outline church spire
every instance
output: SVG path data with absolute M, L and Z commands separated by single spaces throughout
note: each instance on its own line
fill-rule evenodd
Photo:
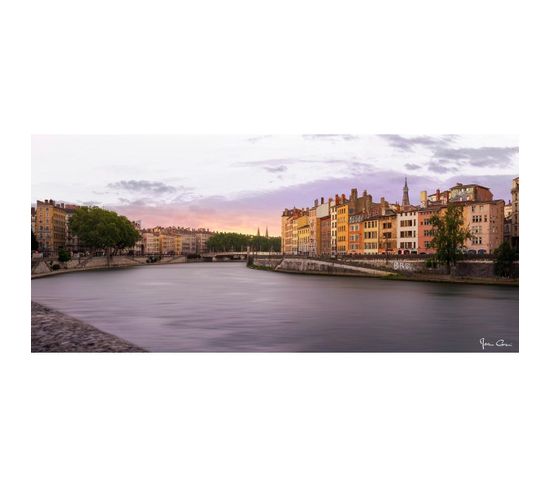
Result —
M 403 187 L 403 191 L 402 206 L 405 207 L 410 206 L 410 204 L 408 190 L 407 178 L 405 176 L 405 186 Z
M 257 237 L 260 237 L 260 230 L 258 226 L 257 233 Z

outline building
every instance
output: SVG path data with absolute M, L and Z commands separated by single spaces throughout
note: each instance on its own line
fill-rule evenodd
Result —
M 336 195 L 335 199 L 329 199 L 330 216 L 331 238 L 331 255 L 336 255 L 337 251 L 338 229 L 337 217 L 338 217 L 337 211 L 337 207 L 339 204 L 339 196 Z
M 331 222 L 330 215 L 326 216 L 321 218 L 320 217 L 319 222 L 320 247 L 318 253 L 318 254 L 323 256 L 327 256 L 331 255 Z
M 394 211 L 386 208 L 381 216 L 379 216 L 378 223 L 378 234 L 379 238 L 378 243 L 378 252 L 386 254 L 395 254 L 397 251 L 397 217 Z
M 408 190 L 407 178 L 405 178 L 405 184 L 403 188 L 402 205 L 402 206 L 404 209 L 409 207 L 410 206 L 410 202 L 408 192 L 409 188 Z
M 308 245 L 307 254 L 312 256 L 317 254 L 317 234 L 318 228 L 317 215 L 316 213 L 318 205 L 318 201 L 316 199 L 314 207 L 309 209 L 308 212 L 309 238 Z
M 190 232 L 183 232 L 180 236 L 181 240 L 181 244 L 182 254 L 186 255 L 193 254 L 197 254 L 197 242 L 194 234 Z
M 511 225 L 511 243 L 513 247 L 519 248 L 519 176 L 513 179 L 511 192 L 512 196 L 512 202 Z
M 504 237 L 504 210 L 505 202 L 502 200 L 492 200 L 490 201 L 469 203 L 463 205 L 463 213 L 464 225 L 472 234 L 471 238 L 466 240 L 465 245 L 467 251 L 472 253 L 483 254 L 492 254 L 496 248 L 502 244 Z
M 67 233 L 67 213 L 63 204 L 57 204 L 54 200 L 37 201 L 35 217 L 35 236 L 39 244 L 39 250 L 46 255 L 53 254 L 57 254 L 60 249 L 66 247 Z
M 364 254 L 363 241 L 363 222 L 369 217 L 364 213 L 359 214 L 352 215 L 349 217 L 348 228 L 348 232 L 349 254 Z
M 151 232 L 145 232 L 142 234 L 143 248 L 143 253 L 147 255 L 154 254 L 161 254 L 160 238 L 160 234 L 155 233 Z
M 493 200 L 493 195 L 489 188 L 480 185 L 474 184 L 463 185 L 462 183 L 457 183 L 454 187 L 450 188 L 448 201 L 453 203 L 460 202 L 467 202 L 488 201 Z
M 504 226 L 503 237 L 505 242 L 511 244 L 512 232 L 512 216 L 513 206 L 510 200 L 504 207 Z
M 196 238 L 196 245 L 197 253 L 200 254 L 208 252 L 208 247 L 207 243 L 210 237 L 214 234 L 207 229 L 198 229 L 195 234 Z
M 330 254 L 330 210 L 329 201 L 325 202 L 324 197 L 321 197 L 320 204 L 316 206 L 316 217 L 315 254 L 320 255 L 325 254 Z M 323 250 L 323 238 L 324 240 L 324 253 Z M 327 244 L 327 238 L 328 240 L 328 247 Z
M 431 242 L 433 237 L 433 227 L 429 220 L 436 215 L 442 215 L 446 207 L 443 205 L 438 205 L 434 204 L 424 208 L 420 208 L 417 213 L 418 225 L 418 230 L 417 234 L 418 238 L 418 253 L 421 254 L 425 253 L 428 254 L 432 254 L 436 252 L 436 249 L 431 246 Z
M 377 254 L 379 247 L 379 230 L 380 216 L 375 216 L 373 217 L 369 217 L 364 221 L 362 225 L 363 249 L 363 254 Z
M 31 231 L 36 234 L 35 226 L 36 220 L 36 208 L 31 206 Z
M 450 191 L 447 190 L 442 192 L 438 189 L 437 188 L 436 193 L 432 194 L 427 197 L 427 206 L 434 205 L 447 205 L 449 201 Z
M 411 253 L 416 254 L 418 251 L 418 238 L 417 234 L 418 230 L 417 219 L 418 221 L 418 213 L 416 209 L 415 210 L 401 211 L 397 213 L 397 246 L 399 254 L 407 254 Z
M 293 252 L 293 254 L 308 254 L 309 250 L 310 229 L 309 224 L 309 212 L 304 212 L 304 214 L 296 219 L 295 218 L 296 238 L 296 252 Z
M 176 252 L 176 242 L 175 235 L 161 233 L 159 236 L 159 245 L 160 253 L 164 255 L 174 255 Z
M 336 208 L 337 218 L 337 254 L 346 254 L 348 251 L 348 216 L 349 218 L 348 207 L 349 203 L 346 199 L 345 194 L 342 194 L 339 205 L 338 204 Z

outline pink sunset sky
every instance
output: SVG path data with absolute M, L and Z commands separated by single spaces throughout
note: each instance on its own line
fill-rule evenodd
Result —
M 391 202 L 400 201 L 405 175 L 408 179 L 411 203 L 418 203 L 420 191 L 434 192 L 438 188 L 443 190 L 457 183 L 479 183 L 492 189 L 495 198 L 510 200 L 511 179 L 518 176 L 519 143 L 517 135 L 394 135 L 310 134 L 306 135 L 165 135 L 115 135 L 81 136 L 36 135 L 32 137 L 31 203 L 48 198 L 83 205 L 95 205 L 114 210 L 133 220 L 140 220 L 144 227 L 175 225 L 223 231 L 256 233 L 258 226 L 263 234 L 268 226 L 270 235 L 280 235 L 280 215 L 284 208 L 312 206 L 315 199 L 350 192 L 351 187 L 369 191 L 377 202 L 382 196 Z

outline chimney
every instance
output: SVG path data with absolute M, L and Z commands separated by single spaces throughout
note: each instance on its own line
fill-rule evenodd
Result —
M 346 199 L 345 194 L 342 194 L 341 196 L 343 203 Z
M 420 194 L 420 199 L 422 209 L 427 207 L 427 192 L 425 191 L 421 191 Z
M 321 197 L 321 205 L 325 204 L 324 203 L 324 197 Z
M 367 195 L 368 194 L 366 188 L 363 193 L 363 197 L 366 197 Z
M 357 199 L 357 197 L 358 193 L 357 188 L 352 188 L 351 191 L 350 199 L 353 200 Z
M 438 188 L 436 191 L 436 201 L 439 202 L 440 200 L 440 191 Z
M 315 199 L 314 204 L 315 207 L 317 207 L 319 202 L 318 199 Z

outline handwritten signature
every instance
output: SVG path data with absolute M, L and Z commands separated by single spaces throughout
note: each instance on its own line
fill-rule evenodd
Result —
M 502 339 L 497 340 L 495 343 L 490 342 L 485 340 L 485 338 L 481 338 L 479 342 L 480 342 L 482 348 L 484 351 L 486 347 L 512 347 L 512 343 L 507 343 Z

